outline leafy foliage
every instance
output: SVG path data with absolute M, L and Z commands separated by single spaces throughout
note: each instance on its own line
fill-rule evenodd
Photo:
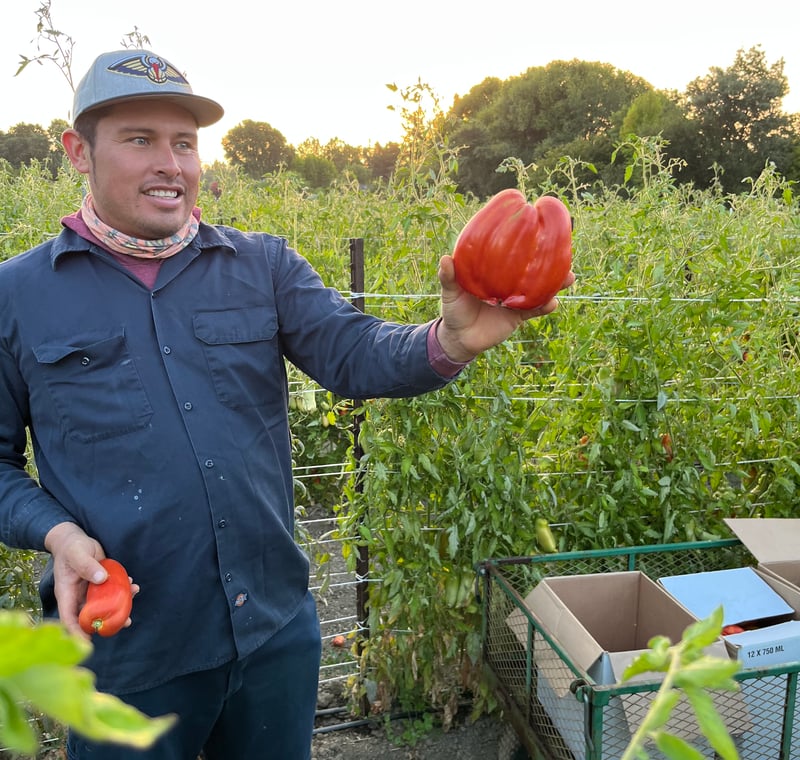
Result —
M 702 162 L 702 167 L 691 161 L 695 178 L 707 185 L 709 168 L 715 163 L 724 168 L 723 186 L 729 191 L 737 193 L 744 178 L 758 176 L 768 160 L 785 172 L 788 168 L 793 144 L 798 136 L 792 134 L 790 119 L 778 106 L 789 89 L 782 58 L 769 67 L 764 51 L 756 46 L 747 51 L 739 50 L 732 65 L 726 69 L 714 67 L 707 76 L 696 79 L 687 86 L 685 97 L 688 116 L 697 129 L 696 153 Z
M 685 93 L 659 91 L 640 78 L 606 64 L 581 61 L 555 61 L 504 81 L 489 78 L 472 89 L 464 98 L 457 98 L 448 116 L 453 121 L 449 134 L 451 143 L 461 149 L 457 180 L 461 190 L 486 197 L 512 185 L 512 178 L 497 173 L 498 168 L 510 155 L 535 168 L 535 183 L 544 184 L 564 155 L 593 165 L 596 175 L 609 187 L 622 179 L 614 166 L 615 144 L 633 134 L 641 138 L 660 136 L 665 142 L 667 155 L 681 162 L 679 180 L 706 189 L 721 178 L 725 191 L 740 192 L 742 179 L 758 177 L 766 164 L 773 163 L 786 177 L 798 178 L 791 154 L 799 139 L 796 124 L 780 107 L 788 88 L 783 59 L 769 66 L 761 48 L 738 51 L 734 63 L 727 69 L 715 67 L 689 84 Z
M 512 77 L 498 86 L 494 80 L 487 80 L 455 106 L 454 114 L 459 120 L 452 129 L 451 142 L 455 145 L 465 145 L 460 155 L 458 179 L 461 189 L 485 197 L 512 185 L 509 178 L 496 175 L 495 169 L 507 156 L 514 156 L 526 163 L 540 163 L 548 156 L 569 154 L 576 158 L 587 158 L 593 141 L 604 142 L 618 130 L 619 113 L 624 113 L 636 97 L 651 88 L 644 80 L 606 64 L 574 61 L 553 61 L 545 66 L 534 67 L 517 77 Z M 563 149 L 569 144 L 581 153 Z M 609 155 L 610 141 L 604 155 Z
M 663 680 L 647 714 L 637 729 L 621 760 L 645 760 L 649 757 L 645 744 L 652 740 L 665 757 L 677 760 L 692 760 L 703 756 L 683 739 L 667 730 L 668 721 L 681 698 L 685 696 L 693 710 L 702 733 L 721 760 L 738 760 L 738 753 L 725 725 L 708 692 L 712 690 L 736 691 L 738 687 L 732 676 L 742 668 L 739 661 L 714 657 L 703 652 L 707 647 L 719 639 L 724 612 L 721 607 L 707 618 L 688 627 L 679 642 L 673 644 L 665 637 L 656 637 L 649 642 L 648 647 L 624 672 L 623 681 L 644 673 L 665 673 Z
M 623 179 L 618 186 L 583 185 L 579 160 L 563 159 L 541 185 L 518 163 L 513 175 L 530 196 L 558 192 L 575 217 L 574 260 L 578 281 L 556 314 L 525 326 L 514 339 L 484 354 L 445 390 L 415 399 L 365 402 L 360 444 L 367 453 L 358 461 L 348 422 L 357 411 L 293 374 L 293 391 L 310 391 L 316 407 L 291 409 L 297 465 L 346 463 L 335 477 L 298 482 L 298 501 L 336 502 L 349 563 L 363 546 L 370 556 L 369 637 L 360 644 L 364 678 L 354 685 L 354 696 L 368 691 L 376 708 L 442 706 L 450 715 L 462 694 L 479 692 L 479 607 L 471 591 L 477 560 L 535 552 L 537 517 L 550 523 L 560 550 L 671 542 L 724 534 L 723 516 L 793 516 L 800 474 L 795 443 L 800 406 L 796 383 L 800 344 L 796 328 L 800 293 L 794 274 L 800 253 L 797 200 L 791 184 L 770 167 L 736 195 L 679 186 L 656 140 L 630 140 L 619 150 Z M 275 172 L 254 183 L 241 170 L 223 165 L 210 166 L 200 201 L 204 220 L 281 234 L 310 259 L 330 285 L 349 293 L 348 239 L 363 236 L 367 253 L 367 310 L 396 321 L 426 321 L 438 314 L 436 267 L 479 202 L 456 191 L 447 172 L 458 158 L 439 131 L 406 153 L 405 169 L 372 193 L 346 181 L 313 196 L 292 173 Z M 1 168 L 0 252 L 7 258 L 58 232 L 58 218 L 79 206 L 82 179 L 66 166 L 54 180 L 34 166 L 15 174 Z
M 91 645 L 83 639 L 71 636 L 57 623 L 43 623 L 33 626 L 24 614 L 0 611 L 0 745 L 28 755 L 34 755 L 39 741 L 27 719 L 25 706 L 29 706 L 79 731 L 89 738 L 144 748 L 148 747 L 175 722 L 174 715 L 151 719 L 115 697 L 95 691 L 93 673 L 77 665 L 90 654 Z
M 240 166 L 248 176 L 257 179 L 290 163 L 293 157 L 294 151 L 280 132 L 269 124 L 246 119 L 232 129 L 223 137 L 222 142 L 226 159 L 234 166 Z
M 38 125 L 27 124 L 22 123 L 11 127 L 7 133 L 0 132 L 0 157 L 8 162 L 14 167 L 18 167 L 24 164 L 29 164 L 33 161 L 45 162 L 50 154 L 50 142 L 47 132 Z

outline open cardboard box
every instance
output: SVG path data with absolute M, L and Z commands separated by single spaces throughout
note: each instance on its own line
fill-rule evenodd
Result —
M 767 667 L 790 663 L 800 658 L 797 647 L 800 616 L 800 519 L 751 519 L 729 518 L 724 521 L 758 561 L 757 567 L 751 569 L 770 589 L 778 594 L 792 609 L 791 619 L 760 629 L 725 637 L 731 655 L 738 658 L 746 668 Z M 736 740 L 741 758 L 758 758 L 776 757 L 779 739 L 790 722 L 793 737 L 800 735 L 800 710 L 795 709 L 793 715 L 787 713 L 787 675 L 772 675 L 741 681 L 741 693 L 754 718 L 754 727 Z M 747 602 L 743 594 L 738 593 L 740 600 Z M 744 617 L 753 614 L 745 612 Z
M 579 672 L 597 685 L 612 685 L 620 682 L 625 669 L 647 646 L 652 637 L 663 634 L 673 642 L 680 640 L 686 627 L 697 619 L 657 584 L 639 571 L 629 571 L 544 578 L 525 598 L 525 605 L 539 626 L 559 648 Z M 560 659 L 544 641 L 537 641 L 533 654 L 538 669 L 537 696 L 575 757 L 580 760 L 586 756 L 584 705 L 569 690 L 569 678 L 563 678 L 565 665 L 559 678 L 553 661 Z M 604 744 L 624 747 L 644 717 L 656 692 L 614 696 L 604 712 Z M 732 735 L 746 732 L 751 725 L 745 703 L 738 692 L 714 694 L 714 699 Z M 682 700 L 671 717 L 668 729 L 708 752 L 690 708 Z M 521 609 L 515 609 L 506 620 L 523 647 L 528 646 L 528 619 Z M 717 641 L 706 652 L 726 659 L 728 655 L 723 641 Z M 636 677 L 634 681 L 659 682 L 663 675 L 652 673 Z
M 800 590 L 794 592 L 782 581 L 751 567 L 737 568 L 671 576 L 658 579 L 662 586 L 697 618 L 705 618 L 721 605 L 723 609 L 723 626 L 736 625 L 743 627 L 744 632 L 724 637 L 732 657 L 740 660 L 744 667 L 766 667 L 800 660 L 800 622 L 797 611 L 800 600 Z
M 800 592 L 800 519 L 786 518 L 725 518 L 725 523 L 759 562 L 759 569 L 784 581 Z

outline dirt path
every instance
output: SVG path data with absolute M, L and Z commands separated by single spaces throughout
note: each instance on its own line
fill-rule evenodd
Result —
M 501 757 L 505 725 L 492 718 L 484 717 L 472 724 L 462 724 L 445 733 L 435 729 L 423 738 L 414 746 L 398 746 L 389 740 L 381 724 L 365 728 L 354 728 L 315 735 L 312 747 L 312 760 L 496 760 Z

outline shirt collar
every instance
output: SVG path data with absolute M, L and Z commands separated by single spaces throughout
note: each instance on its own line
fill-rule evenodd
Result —
M 97 244 L 83 237 L 72 229 L 66 226 L 56 238 L 50 250 L 50 260 L 52 268 L 55 269 L 58 262 L 64 254 L 77 253 L 86 253 L 91 252 L 93 246 L 97 247 Z M 239 254 L 225 231 L 201 221 L 198 234 L 186 250 L 199 248 L 201 252 L 206 249 L 221 248 L 235 255 Z

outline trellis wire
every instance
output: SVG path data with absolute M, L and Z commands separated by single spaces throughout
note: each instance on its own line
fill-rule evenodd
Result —
M 372 292 L 354 287 L 340 291 L 342 296 L 358 304 L 361 309 L 366 311 L 365 303 L 369 301 L 372 312 L 389 310 L 397 303 L 415 301 L 431 301 L 440 299 L 440 293 L 404 293 Z M 630 303 L 663 305 L 665 298 L 658 296 L 639 296 L 627 294 L 565 294 L 559 294 L 559 300 L 566 303 Z M 314 477 L 340 477 L 350 472 L 348 463 L 339 463 L 299 468 L 295 476 L 299 479 Z M 614 398 L 615 403 L 676 404 L 690 404 L 713 403 L 724 400 L 718 397 L 694 397 L 688 398 L 662 398 Z M 509 397 L 511 402 L 521 402 L 557 404 L 582 401 L 564 396 L 520 394 Z M 351 580 L 335 584 L 339 588 L 350 584 L 362 592 L 368 582 L 380 582 L 380 579 L 369 578 L 367 573 L 354 573 Z M 682 304 L 717 303 L 720 299 L 709 296 L 693 297 L 674 296 L 667 299 L 673 303 Z M 723 299 L 726 305 L 735 304 L 748 305 L 773 303 L 776 299 L 760 297 Z M 778 461 L 777 458 L 743 460 L 720 465 L 727 467 L 738 467 Z M 366 627 L 357 613 L 355 628 L 347 632 L 368 635 Z M 581 474 L 572 471 L 540 473 L 542 478 Z M 797 399 L 797 395 L 768 396 L 768 400 L 782 400 Z M 781 303 L 800 304 L 800 297 L 787 297 L 780 299 Z M 351 621 L 349 617 L 343 619 L 323 620 L 322 625 Z M 363 239 L 361 239 L 361 279 L 358 284 L 363 283 Z M 354 240 L 350 239 L 352 281 L 354 262 L 353 256 Z M 357 674 L 355 669 L 334 679 L 345 679 Z M 472 400 L 493 400 L 493 396 L 470 396 Z M 297 382 L 298 390 L 289 392 L 308 392 L 308 388 Z M 341 543 L 341 539 L 325 539 L 326 543 Z M 730 400 L 745 400 L 738 397 Z M 322 388 L 314 392 L 325 392 Z

